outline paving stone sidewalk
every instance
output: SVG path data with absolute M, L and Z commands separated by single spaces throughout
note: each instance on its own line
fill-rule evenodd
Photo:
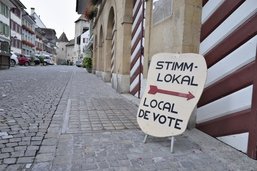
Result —
M 49 127 L 35 160 L 33 164 L 28 170 L 39 171 L 51 170 L 56 171 L 78 171 L 93 170 L 97 171 L 128 170 L 134 171 L 141 170 L 177 170 L 181 171 L 194 170 L 200 170 L 207 171 L 218 170 L 222 171 L 227 170 L 257 170 L 257 162 L 247 157 L 247 156 L 195 129 L 185 132 L 182 136 L 177 136 L 175 140 L 174 153 L 170 153 L 170 139 L 149 137 L 146 144 L 143 143 L 144 135 L 138 127 L 135 114 L 137 110 L 137 106 L 126 98 L 113 90 L 110 85 L 105 83 L 94 75 L 88 73 L 82 69 L 75 69 L 72 78 L 67 86 Z

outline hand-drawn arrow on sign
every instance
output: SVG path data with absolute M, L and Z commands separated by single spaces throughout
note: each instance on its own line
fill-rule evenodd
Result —
M 176 96 L 180 97 L 187 98 L 187 100 L 193 99 L 195 96 L 190 92 L 188 92 L 188 94 L 178 92 L 165 90 L 161 89 L 160 90 L 157 86 L 151 85 L 150 86 L 150 91 L 149 89 L 148 94 L 152 94 L 155 95 L 156 93 L 160 93 L 170 95 Z

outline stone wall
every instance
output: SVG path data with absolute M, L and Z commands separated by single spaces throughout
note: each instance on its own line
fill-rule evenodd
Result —
M 98 15 L 95 20 L 94 28 L 95 42 L 94 40 L 93 68 L 96 74 L 104 80 L 104 81 L 112 83 L 113 88 L 122 93 L 129 92 L 130 76 L 131 40 L 133 0 L 107 0 L 102 3 L 98 10 Z M 179 53 L 187 52 L 198 53 L 200 38 L 200 31 L 201 25 L 200 21 L 201 15 L 201 0 L 163 0 L 155 1 L 155 8 L 160 10 L 157 11 L 153 9 L 153 1 L 149 0 L 146 1 L 145 26 L 145 32 L 144 67 L 143 65 L 145 79 L 147 77 L 148 67 L 151 58 L 154 54 L 162 52 Z
M 93 61 L 94 69 L 97 75 L 107 82 L 111 82 L 113 87 L 119 92 L 123 93 L 127 93 L 129 90 L 129 82 L 130 60 L 130 48 L 131 35 L 132 13 L 132 0 L 122 0 L 124 1 L 116 0 L 109 0 L 104 3 L 103 8 L 99 7 L 99 13 L 96 19 L 94 30 L 95 38 L 97 38 L 94 42 L 94 59 Z M 113 59 L 113 65 L 112 62 L 112 47 L 114 52 Z M 112 44 L 112 40 L 114 40 L 114 44 Z M 130 6 L 127 9 L 126 6 Z M 112 67 L 114 68 L 112 72 Z

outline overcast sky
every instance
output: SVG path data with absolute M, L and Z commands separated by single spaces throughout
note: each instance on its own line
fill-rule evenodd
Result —
M 20 0 L 24 5 L 27 9 L 26 10 L 30 15 L 31 7 L 35 7 L 35 12 L 36 12 L 38 16 L 39 14 L 41 19 L 48 29 L 49 28 L 55 29 L 57 38 L 64 32 L 66 33 L 68 39 L 70 40 L 74 38 L 75 32 L 75 24 L 74 22 L 81 16 L 76 13 L 76 0 Z

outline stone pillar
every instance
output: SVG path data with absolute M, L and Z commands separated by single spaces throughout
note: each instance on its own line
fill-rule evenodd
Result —
M 102 50 L 103 48 L 101 43 L 99 41 L 99 45 L 97 51 L 97 55 L 96 70 L 96 75 L 99 77 L 103 76 L 102 75 L 102 70 L 101 72 L 102 68 L 101 70 L 102 55 Z
M 97 41 L 97 36 L 94 32 L 94 39 L 95 39 L 93 43 L 93 49 L 92 64 L 92 73 L 95 74 L 96 74 L 97 66 L 97 45 L 98 47 L 97 43 L 96 39 Z
M 130 66 L 131 48 L 131 34 L 132 20 L 131 22 L 127 21 L 124 21 L 122 25 L 123 35 L 123 49 L 121 61 L 121 68 L 119 72 L 118 71 L 119 77 L 119 83 L 120 81 L 117 91 L 123 93 L 127 93 L 129 92 L 130 82 Z
M 115 73 L 112 77 L 113 81 L 113 87 L 120 93 L 127 93 L 129 92 L 130 80 L 130 66 L 131 46 L 131 42 L 132 12 L 132 5 L 130 5 L 129 9 L 118 10 L 118 16 L 122 14 L 123 17 L 122 17 L 118 19 L 118 23 L 122 23 L 121 24 L 117 24 L 116 53 L 116 60 Z M 126 10 L 128 10 L 127 12 L 126 14 Z
M 202 5 L 202 1 L 200 0 L 195 0 L 189 1 L 185 0 L 185 5 L 184 22 L 184 26 L 183 37 L 182 46 L 183 44 L 182 51 L 184 53 L 199 53 L 200 41 L 201 21 Z M 194 111 L 193 111 L 188 124 L 188 128 L 191 129 L 195 127 L 196 123 L 197 111 L 197 107 L 195 107 Z
M 161 0 L 156 2 L 159 6 L 151 1 L 147 1 L 146 6 L 146 17 L 145 40 L 145 49 L 144 72 L 144 77 L 147 77 L 148 70 L 148 66 L 150 62 L 152 56 L 157 53 L 198 53 L 199 51 L 200 40 L 201 18 L 201 12 L 202 0 L 171 0 L 169 1 Z M 194 127 L 196 120 L 196 109 L 195 109 L 189 122 L 189 127 Z M 153 5 L 157 8 L 162 7 L 159 9 L 167 10 L 163 14 L 161 10 L 153 11 Z M 171 11 L 169 8 L 171 5 Z M 163 15 L 167 15 L 164 18 Z
M 111 80 L 111 49 L 110 51 L 112 44 L 112 39 L 111 37 L 107 37 L 105 40 L 104 49 L 104 54 L 103 52 L 104 56 L 103 55 L 104 59 L 104 69 L 102 75 L 103 80 L 106 82 L 110 82 Z

